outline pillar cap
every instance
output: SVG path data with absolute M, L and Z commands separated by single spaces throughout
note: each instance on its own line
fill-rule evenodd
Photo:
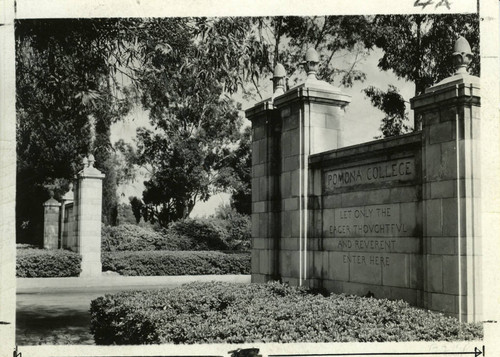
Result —
M 52 197 L 50 198 L 48 199 L 50 200 L 45 201 L 43 204 L 44 207 L 51 206 L 61 206 L 61 203 L 57 201 L 57 200 Z
M 469 74 L 467 70 L 468 65 L 471 63 L 473 55 L 469 42 L 464 37 L 460 36 L 455 42 L 452 54 L 454 65 L 456 70 L 453 75 L 444 79 L 438 83 L 426 89 L 424 93 L 430 93 L 452 86 L 463 84 L 470 84 L 479 87 L 479 77 L 474 76 Z
M 78 173 L 78 177 L 82 178 L 83 177 L 87 177 L 100 178 L 102 179 L 106 176 L 98 170 L 98 169 L 94 167 L 95 157 L 91 154 L 87 157 L 83 158 L 82 163 L 85 167 Z
M 73 183 L 70 183 L 69 186 L 68 192 L 66 192 L 62 199 L 65 201 L 69 201 L 74 200 Z

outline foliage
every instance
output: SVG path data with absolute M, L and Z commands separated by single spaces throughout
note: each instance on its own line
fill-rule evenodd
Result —
M 211 217 L 202 219 L 191 219 L 181 220 L 171 224 L 169 228 L 154 229 L 147 226 L 140 226 L 133 224 L 124 224 L 117 226 L 102 226 L 101 235 L 101 251 L 137 251 L 170 250 L 200 251 L 207 250 L 247 250 L 250 246 L 250 223 L 248 217 L 232 211 L 232 215 L 223 219 Z
M 69 182 L 81 168 L 82 158 L 92 151 L 96 159 L 96 167 L 106 175 L 103 190 L 104 199 L 103 216 L 105 222 L 114 223 L 116 216 L 116 174 L 111 155 L 112 151 L 109 135 L 110 125 L 123 117 L 130 109 L 132 102 L 124 83 L 117 83 L 116 71 L 130 58 L 129 51 L 125 51 L 126 45 L 130 40 L 123 29 L 133 25 L 134 20 L 116 19 L 53 19 L 49 20 L 18 20 L 15 25 L 16 43 L 17 162 L 17 183 L 16 200 L 17 234 L 20 240 L 29 240 L 32 236 L 41 240 L 42 222 L 41 204 L 49 198 L 48 189 L 54 190 L 56 199 L 66 192 Z M 33 209 L 33 204 L 40 205 L 40 209 Z M 90 140 L 95 133 L 95 141 Z M 94 122 L 94 130 L 90 122 Z
M 194 219 L 189 218 L 174 222 L 169 227 L 169 231 L 178 235 L 189 238 L 193 243 L 191 250 L 227 250 L 231 248 L 228 242 L 228 232 L 222 223 L 215 220 L 198 218 Z
M 465 37 L 470 43 L 474 58 L 470 67 L 470 72 L 475 75 L 479 75 L 479 18 L 477 14 L 445 15 L 383 15 L 374 17 L 373 30 L 375 38 L 375 45 L 383 50 L 384 54 L 379 63 L 379 68 L 386 71 L 391 69 L 398 77 L 415 83 L 415 95 L 423 93 L 426 88 L 451 75 L 455 70 L 451 56 L 456 39 L 460 36 Z
M 132 208 L 130 204 L 124 203 L 120 203 L 117 207 L 117 219 L 116 221 L 117 225 L 132 224 L 138 224 Z
M 16 277 L 64 277 L 79 276 L 81 269 L 81 256 L 77 253 L 65 250 L 50 250 L 25 248 L 17 250 L 16 263 Z
M 389 137 L 403 134 L 409 132 L 410 129 L 406 123 L 408 120 L 408 114 L 406 111 L 405 100 L 399 93 L 398 89 L 390 84 L 387 92 L 382 91 L 372 86 L 371 86 L 363 90 L 366 96 L 370 98 L 372 105 L 379 109 L 387 115 L 382 120 L 380 128 L 383 137 Z
M 222 187 L 229 189 L 231 196 L 231 206 L 235 208 L 238 213 L 250 215 L 251 213 L 251 166 L 252 162 L 251 149 L 252 142 L 251 135 L 251 126 L 246 126 L 241 133 L 236 149 L 228 153 L 217 169 L 225 172 L 218 179 L 218 184 Z
M 220 220 L 220 221 L 228 232 L 227 237 L 227 240 L 231 250 L 247 250 L 251 248 L 251 220 L 249 215 L 239 213 L 237 210 L 228 205 L 221 205 L 217 209 L 213 218 Z
M 114 271 L 122 275 L 137 276 L 156 276 L 179 275 L 234 274 L 249 274 L 250 270 L 250 256 L 248 253 L 232 254 L 228 254 L 220 252 L 208 251 L 125 251 L 121 252 L 103 252 L 102 257 L 103 271 Z
M 341 295 L 322 296 L 310 293 L 303 289 L 277 283 L 259 284 L 212 283 L 192 283 L 173 289 L 126 292 L 101 297 L 91 302 L 91 330 L 98 345 L 121 344 L 142 344 L 173 343 L 177 344 L 210 343 L 291 342 L 357 342 L 408 341 L 448 341 L 462 339 L 468 340 L 482 338 L 482 326 L 478 324 L 460 324 L 456 319 L 409 306 L 406 302 Z
M 302 74 L 299 63 L 308 46 L 314 46 L 324 53 L 320 75 L 329 82 L 340 76 L 342 85 L 351 85 L 353 81 L 364 79 L 364 75 L 355 69 L 355 64 L 351 64 L 346 71 L 339 70 L 333 55 L 340 51 L 354 49 L 363 50 L 357 47 L 367 23 L 363 17 L 327 17 L 230 18 L 196 18 L 181 20 L 169 30 L 170 42 L 166 49 L 164 36 L 153 35 L 148 38 L 150 48 L 159 50 L 151 51 L 138 80 L 142 94 L 142 106 L 149 111 L 152 130 L 141 128 L 137 131 L 137 151 L 130 163 L 146 167 L 150 172 L 150 178 L 146 181 L 142 199 L 144 218 L 165 227 L 171 222 L 187 217 L 198 200 L 205 201 L 215 192 L 229 189 L 233 194 L 234 205 L 242 212 L 249 213 L 249 178 L 250 174 L 249 129 L 240 133 L 241 119 L 238 115 L 239 104 L 231 101 L 228 96 L 241 89 L 245 97 L 260 89 L 262 83 L 269 85 L 269 78 L 277 61 L 283 62 L 290 73 Z M 174 20 L 158 20 L 164 25 L 172 24 Z
M 145 228 L 132 224 L 125 224 L 127 225 L 111 226 L 102 225 L 101 234 L 101 247 L 102 251 L 124 251 L 131 250 L 135 251 L 150 250 L 155 250 L 159 248 L 164 237 L 159 233 L 147 228 Z
M 470 73 L 479 77 L 480 68 L 479 53 L 479 18 L 477 14 L 450 15 L 383 15 L 375 16 L 371 25 L 372 29 L 366 44 L 369 48 L 374 45 L 383 50 L 383 56 L 379 59 L 378 67 L 385 71 L 391 70 L 398 78 L 413 82 L 415 86 L 415 95 L 422 94 L 426 89 L 452 74 L 455 70 L 452 57 L 454 43 L 459 36 L 463 36 L 469 41 L 473 54 L 473 58 L 470 68 Z M 385 113 L 381 126 L 382 137 L 404 134 L 408 129 L 406 122 L 408 117 L 405 111 L 405 100 L 398 92 L 396 88 L 392 86 L 385 92 L 372 86 L 364 90 L 365 94 L 371 99 L 373 105 Z
M 129 197 L 129 200 L 132 211 L 136 221 L 136 223 L 139 223 L 142 215 L 144 205 L 143 204 L 141 200 L 135 196 L 133 197 Z

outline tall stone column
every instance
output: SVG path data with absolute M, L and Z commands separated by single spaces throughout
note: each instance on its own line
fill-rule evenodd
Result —
M 59 245 L 59 222 L 60 208 L 61 204 L 53 198 L 53 194 L 51 191 L 51 198 L 43 203 L 44 209 L 44 249 L 58 249 Z
M 280 217 L 279 179 L 280 175 L 280 150 L 279 146 L 281 125 L 271 99 L 259 103 L 245 112 L 247 118 L 252 121 L 252 258 L 252 282 L 265 282 L 271 280 L 279 280 L 280 276 L 278 255 L 279 245 Z M 275 93 L 283 93 L 283 84 L 285 76 L 284 69 L 280 64 L 275 73 Z M 279 87 L 276 86 L 279 81 Z
M 101 224 L 102 202 L 102 180 L 106 176 L 94 167 L 94 156 L 90 154 L 88 160 L 84 158 L 84 168 L 78 175 L 77 195 L 76 199 L 77 209 L 77 213 L 78 250 L 82 257 L 82 261 L 81 266 L 82 270 L 80 276 L 85 277 L 100 276 L 102 268 L 101 261 Z
M 463 37 L 456 41 L 454 54 L 457 70 L 453 76 L 426 90 L 425 94 L 416 97 L 411 100 L 412 107 L 415 111 L 415 118 L 422 123 L 423 218 L 424 280 L 424 306 L 430 310 L 443 311 L 464 321 L 481 321 L 481 243 L 480 220 L 480 163 L 478 142 L 479 138 L 480 92 L 479 78 L 469 75 L 465 69 L 472 57 L 470 46 Z
M 313 264 L 313 257 L 308 257 L 308 244 L 319 244 L 320 236 L 314 236 L 314 229 L 310 229 L 311 241 L 307 242 L 309 221 L 315 220 L 313 212 L 308 213 L 309 195 L 314 195 L 309 189 L 308 158 L 310 154 L 337 148 L 343 144 L 343 110 L 349 101 L 349 97 L 327 83 L 316 79 L 316 73 L 319 57 L 315 50 L 311 49 L 307 53 L 305 62 L 308 73 L 306 83 L 285 92 L 285 81 L 286 73 L 279 63 L 275 69 L 273 79 L 274 93 L 271 99 L 261 102 L 246 111 L 247 118 L 252 121 L 253 136 L 252 155 L 252 282 L 262 282 L 274 279 L 280 279 L 301 286 L 308 276 L 308 266 Z M 318 256 L 314 259 L 324 259 Z

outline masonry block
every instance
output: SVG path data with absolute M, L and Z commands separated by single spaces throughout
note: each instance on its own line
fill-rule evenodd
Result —
M 462 231 L 465 229 L 464 221 L 459 221 L 458 216 L 459 204 L 457 198 L 451 198 L 442 200 L 443 224 L 443 235 L 453 236 L 458 234 L 458 228 L 460 224 Z M 464 202 L 462 201 L 462 207 Z
M 427 258 L 427 275 L 428 287 L 429 291 L 434 292 L 443 292 L 443 275 L 442 256 L 428 255 Z
M 457 181 L 455 180 L 444 180 L 442 181 L 436 181 L 430 183 L 430 190 L 431 192 L 430 197 L 434 199 L 435 198 L 446 198 L 455 197 L 456 193 Z
M 455 301 L 455 296 L 453 295 L 446 294 L 432 293 L 430 299 L 430 304 L 429 309 L 434 311 L 438 311 L 446 313 L 456 313 L 457 309 Z
M 449 141 L 454 139 L 454 134 L 452 122 L 446 121 L 429 127 L 429 140 L 430 144 L 439 143 Z
M 391 254 L 387 256 L 390 260 L 389 266 L 382 265 L 382 282 L 384 286 L 400 287 L 405 288 L 410 288 L 410 267 L 409 256 L 405 254 Z
M 426 236 L 442 236 L 442 204 L 441 200 L 437 199 L 435 200 L 429 200 L 425 201 L 425 209 L 424 213 L 426 216 Z

